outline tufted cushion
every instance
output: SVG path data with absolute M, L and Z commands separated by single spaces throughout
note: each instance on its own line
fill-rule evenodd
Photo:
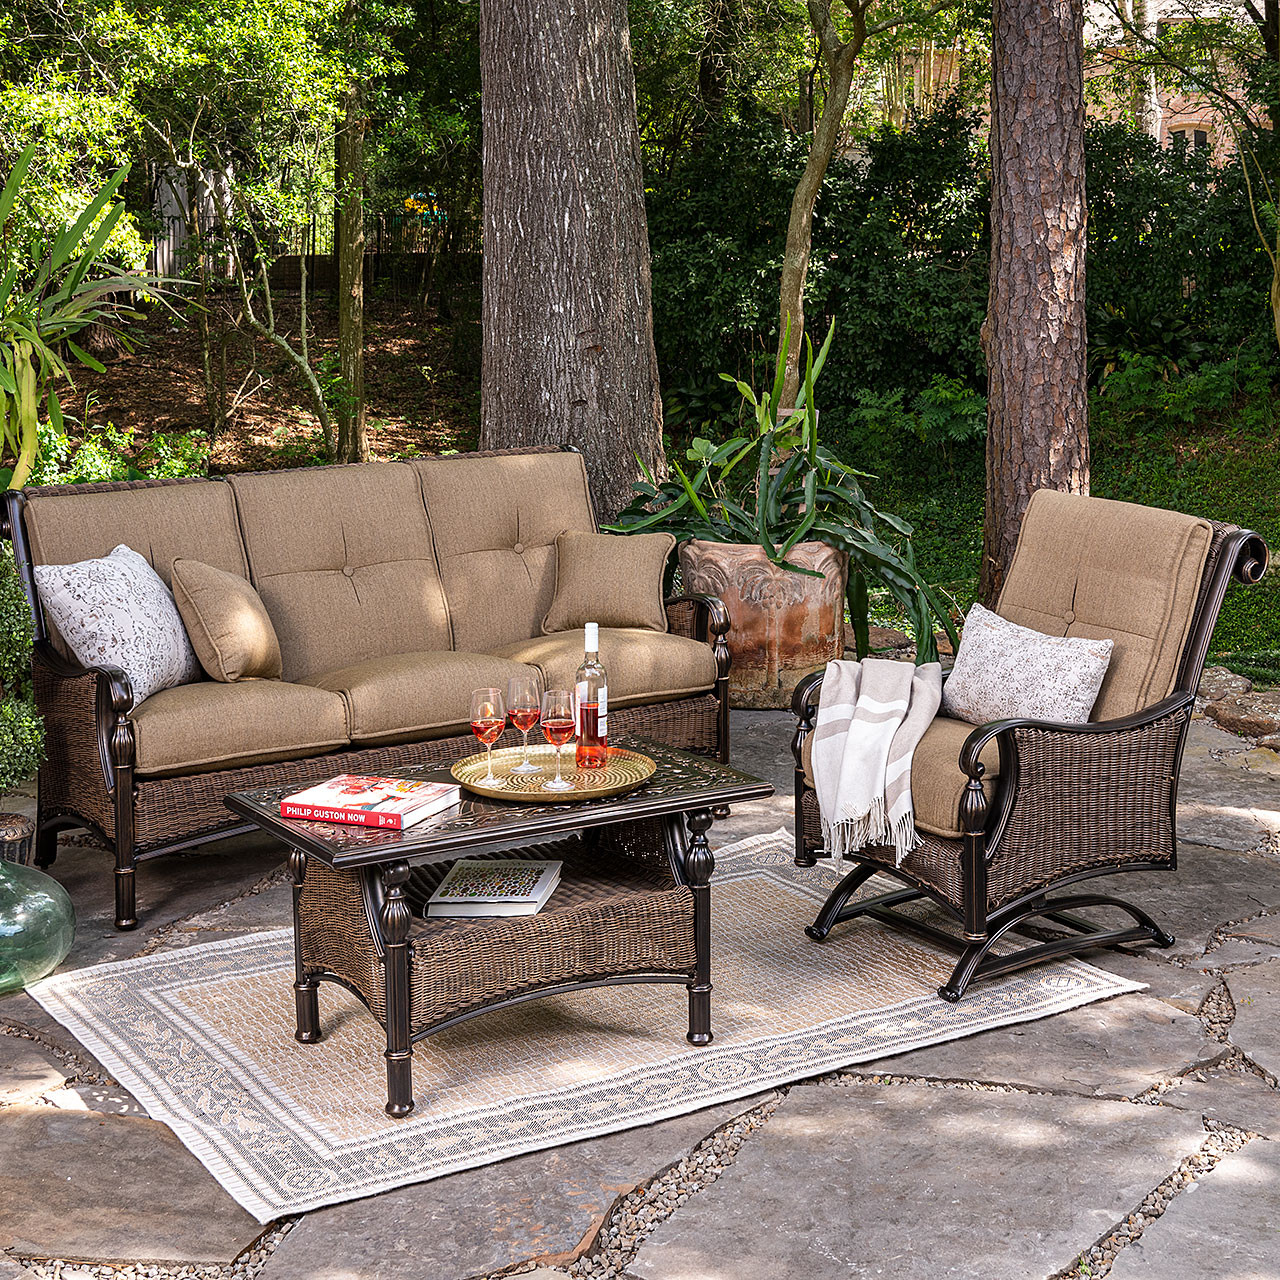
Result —
M 1160 701 L 1173 690 L 1180 658 L 1190 627 L 1212 533 L 1208 521 L 1169 511 L 1041 489 L 1033 494 L 996 610 L 1003 618 L 1050 635 L 1114 640 L 1114 652 L 1091 717 L 1095 722 L 1126 716 Z
M 450 648 L 448 616 L 416 476 L 408 466 L 394 462 L 231 477 L 253 581 L 267 609 L 279 639 L 285 680 L 294 680 L 389 654 Z
M 555 539 L 562 531 L 595 531 L 584 462 L 578 453 L 556 453 L 416 459 L 409 463 L 419 474 L 451 617 L 455 649 L 482 653 L 538 634 L 552 599 L 555 583 Z
M 931 723 L 916 748 L 912 761 L 911 784 L 916 827 L 937 836 L 957 837 L 963 834 L 959 818 L 960 805 L 968 779 L 959 766 L 959 755 L 964 742 L 975 727 L 971 724 L 938 715 Z M 986 768 L 983 783 L 984 792 L 989 800 L 994 791 L 989 781 L 1000 774 L 999 746 L 993 740 L 984 747 L 979 758 Z M 811 763 L 813 734 L 809 734 L 801 748 L 803 770 L 809 787 L 813 786 Z
M 717 674 L 714 656 L 708 644 L 679 636 L 641 629 L 599 628 L 600 659 L 608 675 L 610 708 L 617 708 L 684 697 L 713 689 Z M 536 667 L 542 675 L 544 688 L 572 688 L 577 668 L 583 660 L 584 638 L 581 629 L 512 643 L 495 649 L 497 655 Z
M 526 665 L 494 656 L 440 651 L 379 657 L 309 678 L 306 683 L 341 696 L 345 705 L 347 730 L 353 742 L 363 745 L 386 744 L 469 732 L 470 696 L 475 688 L 496 687 L 505 689 L 510 677 L 532 674 Z

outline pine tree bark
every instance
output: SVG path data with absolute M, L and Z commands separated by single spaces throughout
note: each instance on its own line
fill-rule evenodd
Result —
M 357 81 L 345 93 L 343 119 L 335 140 L 337 218 L 335 223 L 338 252 L 338 348 L 340 383 L 334 404 L 337 427 L 336 453 L 338 462 L 359 462 L 367 460 L 369 450 L 364 389 L 363 332 L 364 302 L 364 135 L 365 123 L 361 90 Z
M 484 195 L 484 228 L 481 448 L 569 443 L 585 454 L 599 518 L 610 519 L 634 496 L 630 484 L 640 476 L 637 460 L 664 476 L 661 403 L 653 334 L 650 262 L 626 0 L 482 0 L 480 18 Z
M 1080 0 L 994 0 L 991 145 L 992 189 L 989 308 L 983 331 L 989 393 L 984 544 L 979 593 L 990 604 L 996 599 L 1014 549 L 1030 493 L 1045 487 L 1087 493 L 1089 482 L 1086 377 L 1085 279 L 1086 232 L 1083 76 L 1083 12 Z

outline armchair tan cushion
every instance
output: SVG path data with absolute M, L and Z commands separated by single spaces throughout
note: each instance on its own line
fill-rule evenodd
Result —
M 963 834 L 960 819 L 960 804 L 968 779 L 959 766 L 959 755 L 964 742 L 976 726 L 939 715 L 934 719 L 918 744 L 912 761 L 911 782 L 916 827 L 933 835 L 954 838 Z M 985 746 L 979 757 L 986 769 L 983 781 L 984 792 L 989 800 L 994 792 L 988 781 L 1000 775 L 999 746 L 993 741 Z M 812 787 L 811 751 L 812 737 L 811 733 L 801 746 L 802 764 L 807 784 Z
M 280 649 L 274 628 L 259 595 L 246 579 L 195 560 L 177 559 L 172 568 L 173 595 L 194 650 L 206 674 L 215 681 L 228 682 L 258 678 L 279 679 L 282 670 Z
M 668 628 L 663 589 L 666 565 L 677 540 L 669 533 L 615 535 L 568 531 L 557 536 L 555 593 L 541 628 L 544 635 L 568 631 L 594 621 L 603 627 L 635 628 L 665 633 Z
M 996 611 L 1008 620 L 1050 635 L 1114 640 L 1113 654 L 1091 717 L 1095 722 L 1127 716 L 1171 694 L 1192 618 L 1213 531 L 1207 521 L 1176 512 L 1041 489 L 1032 496 Z

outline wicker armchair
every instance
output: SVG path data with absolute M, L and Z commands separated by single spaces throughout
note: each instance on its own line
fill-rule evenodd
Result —
M 1253 531 L 1133 505 L 1043 491 L 1033 495 L 997 611 L 1011 620 L 1055 635 L 1111 636 L 1115 641 L 1112 662 L 1089 724 L 1062 724 L 1015 718 L 974 727 L 939 716 L 918 747 L 912 771 L 920 846 L 896 865 L 892 849 L 862 849 L 806 933 L 821 942 L 837 924 L 865 915 L 911 930 L 961 955 L 940 997 L 958 1002 L 973 979 L 991 977 L 1046 960 L 1105 946 L 1146 941 L 1167 948 L 1174 939 L 1140 908 L 1119 898 L 1085 890 L 1050 896 L 1051 891 L 1119 871 L 1176 869 L 1175 807 L 1179 770 L 1196 690 L 1228 581 L 1256 584 L 1268 566 L 1268 547 Z M 818 672 L 795 689 L 796 864 L 811 867 L 822 853 L 822 830 L 809 767 L 810 742 L 822 678 Z M 928 898 L 954 919 L 956 933 L 896 911 L 896 906 Z M 876 873 L 903 881 L 902 889 L 855 901 L 858 889 Z M 1110 928 L 1074 913 L 1090 907 L 1118 908 L 1130 919 Z M 1030 945 L 1009 949 L 1014 933 L 1029 935 Z

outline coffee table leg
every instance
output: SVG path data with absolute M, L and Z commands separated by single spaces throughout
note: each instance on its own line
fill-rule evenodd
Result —
M 382 868 L 383 902 L 380 917 L 384 946 L 386 985 L 386 1016 L 387 1114 L 395 1118 L 407 1116 L 414 1108 L 412 1092 L 412 1048 L 410 1020 L 409 961 L 408 936 L 412 913 L 403 893 L 410 869 L 407 862 L 396 862 Z
M 712 812 L 704 809 L 690 812 L 685 816 L 690 836 L 684 859 L 685 877 L 694 897 L 695 970 L 693 983 L 689 985 L 689 1028 L 686 1039 L 697 1046 L 710 1043 L 712 1039 L 710 1010 L 712 985 L 710 975 L 711 953 L 711 920 L 710 881 L 715 864 L 706 834 L 712 824 Z
M 303 1044 L 320 1042 L 321 1036 L 318 1002 L 318 983 L 308 972 L 303 962 L 300 906 L 303 883 L 307 864 L 306 854 L 296 849 L 290 851 L 288 869 L 292 884 L 293 922 L 295 958 L 295 990 L 296 1024 L 295 1039 Z

